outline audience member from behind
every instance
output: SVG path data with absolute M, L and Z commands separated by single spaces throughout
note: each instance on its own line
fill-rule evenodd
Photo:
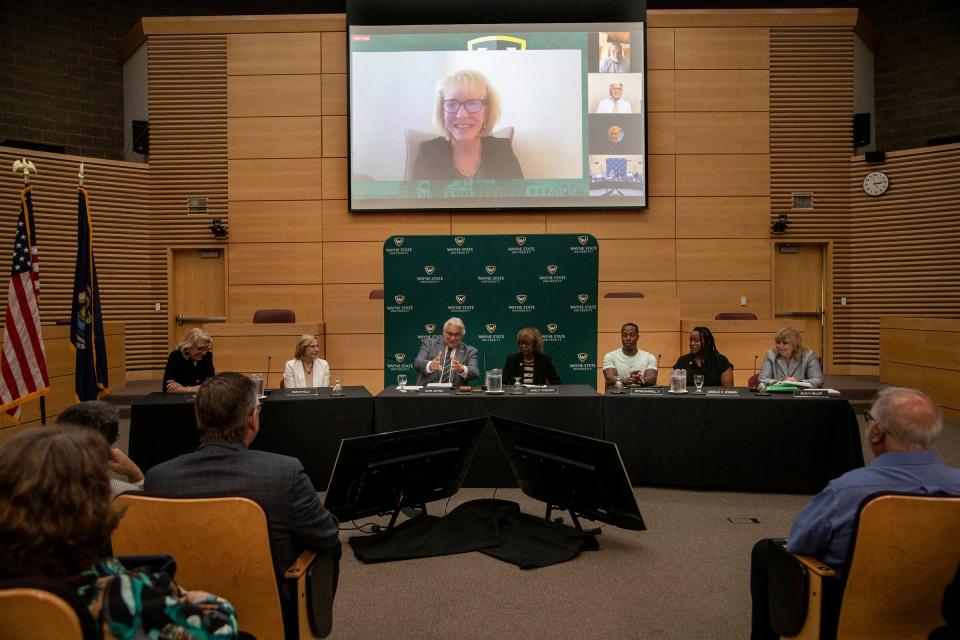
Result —
M 507 356 L 502 372 L 503 378 L 508 384 L 519 378 L 522 384 L 531 385 L 560 385 L 560 378 L 555 369 L 551 358 L 543 353 L 543 340 L 539 329 L 528 327 L 520 330 L 517 335 L 517 342 L 520 352 Z
M 332 553 L 334 560 L 334 588 L 336 583 L 341 552 L 338 521 L 321 503 L 317 493 L 299 460 L 279 454 L 247 449 L 258 433 L 260 408 L 254 381 L 241 373 L 227 372 L 206 380 L 197 394 L 195 410 L 201 444 L 197 450 L 151 468 L 146 475 L 145 490 L 149 495 L 175 498 L 237 496 L 252 499 L 264 508 L 268 520 L 271 548 L 287 630 L 296 628 L 296 595 L 289 587 L 282 574 L 304 550 Z
M 122 514 L 112 509 L 108 474 L 103 462 L 109 455 L 107 442 L 92 430 L 57 426 L 24 429 L 0 444 L 0 571 L 6 577 L 40 576 L 60 580 L 75 588 L 79 600 L 90 614 L 101 638 L 235 638 L 237 622 L 233 608 L 227 601 L 202 591 L 185 591 L 166 574 L 145 568 L 127 570 L 117 559 L 100 555 Z
M 142 492 L 144 475 L 139 467 L 122 451 L 114 445 L 119 438 L 119 411 L 117 407 L 106 402 L 96 400 L 82 402 L 66 408 L 56 419 L 56 424 L 67 425 L 74 425 L 91 429 L 101 434 L 110 446 L 107 464 L 110 471 L 125 476 L 127 481 L 110 478 L 111 498 L 130 491 Z
M 283 378 L 285 388 L 325 387 L 329 386 L 329 364 L 323 359 L 319 358 L 319 343 L 316 336 L 306 334 L 301 336 L 295 348 L 294 359 L 290 360 L 285 363 Z
M 193 328 L 186 333 L 177 348 L 169 354 L 163 377 L 163 391 L 181 393 L 196 393 L 203 381 L 216 374 L 213 363 L 212 344 L 213 340 L 207 332 L 199 328 Z
M 651 354 L 638 348 L 638 326 L 633 323 L 625 323 L 621 329 L 622 348 L 606 353 L 603 360 L 603 372 L 607 388 L 615 385 L 618 380 L 629 386 L 655 385 L 657 380 L 658 368 L 657 358 Z
M 411 172 L 412 179 L 454 180 L 471 179 L 523 179 L 523 172 L 512 147 L 512 139 L 492 136 L 493 130 L 501 115 L 500 98 L 489 80 L 480 72 L 473 70 L 462 70 L 440 80 L 434 100 L 433 126 L 441 136 L 420 143 Z
M 759 376 L 759 381 L 767 385 L 783 382 L 794 382 L 815 388 L 823 387 L 824 378 L 819 361 L 815 353 L 805 345 L 799 332 L 791 327 L 783 327 L 775 335 L 775 348 L 766 352 Z
M 697 326 L 692 329 L 689 335 L 689 353 L 679 357 L 673 369 L 685 369 L 687 374 L 687 386 L 694 386 L 694 375 L 704 375 L 704 385 L 709 387 L 713 386 L 734 387 L 733 366 L 725 356 L 718 351 L 713 334 L 707 327 Z
M 880 391 L 867 415 L 866 435 L 876 459 L 868 466 L 850 471 L 831 482 L 802 509 L 793 522 L 786 546 L 787 553 L 813 555 L 839 572 L 852 541 L 854 521 L 859 506 L 866 497 L 876 492 L 896 492 L 927 495 L 938 493 L 960 496 L 960 471 L 939 461 L 933 449 L 934 442 L 942 429 L 943 421 L 941 412 L 927 395 L 914 389 L 890 387 Z M 777 638 L 770 628 L 767 575 L 768 555 L 779 552 L 776 540 L 760 540 L 753 549 L 751 572 L 751 591 L 753 603 L 752 638 Z

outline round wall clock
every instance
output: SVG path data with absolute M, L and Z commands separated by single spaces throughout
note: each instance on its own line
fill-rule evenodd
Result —
M 889 177 L 883 172 L 875 171 L 867 174 L 864 178 L 862 184 L 863 191 L 867 194 L 873 196 L 879 196 L 885 193 L 888 189 L 890 185 Z

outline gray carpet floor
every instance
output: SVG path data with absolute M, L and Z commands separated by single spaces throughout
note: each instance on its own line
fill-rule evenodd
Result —
M 752 545 L 758 538 L 787 536 L 792 519 L 810 496 L 635 488 L 635 495 L 649 530 L 640 533 L 603 526 L 599 551 L 585 552 L 570 562 L 528 572 L 478 553 L 369 565 L 357 562 L 345 541 L 357 532 L 345 530 L 340 535 L 345 544 L 332 638 L 339 639 L 429 639 L 558 638 L 742 639 L 749 637 L 749 556 Z M 464 489 L 450 500 L 428 504 L 429 512 L 439 515 L 470 499 L 493 497 L 517 501 L 525 513 L 543 515 L 543 504 L 526 498 L 518 490 Z M 960 468 L 960 424 L 948 422 L 937 446 L 942 460 Z M 125 447 L 129 420 L 123 420 L 121 446 Z M 363 520 L 385 524 L 386 518 Z M 865 447 L 867 463 L 874 458 Z

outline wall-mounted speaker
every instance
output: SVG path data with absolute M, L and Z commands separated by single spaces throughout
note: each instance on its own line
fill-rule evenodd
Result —
M 870 163 L 876 163 L 885 161 L 885 151 L 866 151 L 864 154 L 864 158 L 865 162 Z
M 856 113 L 853 117 L 853 131 L 854 147 L 860 147 L 869 145 L 871 141 L 870 128 L 871 130 L 871 118 L 870 113 Z
M 136 153 L 146 155 L 149 153 L 149 122 L 145 120 L 132 120 L 132 150 Z

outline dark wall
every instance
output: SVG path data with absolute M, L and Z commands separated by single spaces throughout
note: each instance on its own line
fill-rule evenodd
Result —
M 0 5 L 0 50 L 5 54 L 0 69 L 0 144 L 11 139 L 60 146 L 69 154 L 115 159 L 123 159 L 122 71 L 115 52 L 118 41 L 143 16 L 216 15 L 344 12 L 344 1 L 277 0 L 128 0 L 122 3 L 103 0 L 38 0 L 22 3 L 5 0 Z M 876 29 L 879 42 L 876 58 L 877 149 L 892 150 L 924 146 L 928 139 L 960 134 L 960 4 L 954 0 L 915 0 L 909 4 L 898 0 L 787 2 L 648 0 L 650 9 L 860 6 Z

